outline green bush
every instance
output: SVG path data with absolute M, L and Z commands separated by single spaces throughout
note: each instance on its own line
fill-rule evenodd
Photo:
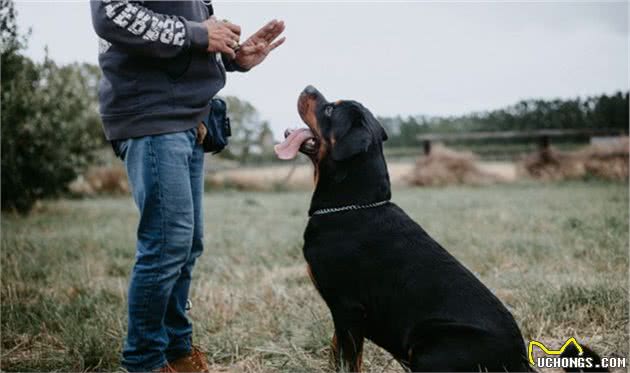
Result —
M 37 199 L 56 196 L 65 190 L 66 186 L 92 161 L 93 150 L 102 144 L 103 135 L 100 129 L 96 96 L 96 86 L 98 79 L 98 69 L 88 64 L 60 66 L 48 59 L 41 63 L 36 63 L 21 54 L 25 44 L 25 38 L 20 39 L 15 27 L 15 13 L 10 2 L 2 0 L 3 9 L 11 8 L 1 13 L 2 18 L 1 113 L 1 165 L 2 169 L 1 192 L 2 210 L 16 210 L 23 213 L 29 211 Z

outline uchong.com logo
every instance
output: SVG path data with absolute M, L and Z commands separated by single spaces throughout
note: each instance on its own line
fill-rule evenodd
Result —
M 585 348 L 578 343 L 576 339 L 573 337 L 567 340 L 559 349 L 555 350 L 547 348 L 543 343 L 535 340 L 529 341 L 528 352 L 528 356 L 530 364 L 535 367 L 544 368 L 583 369 L 600 368 L 604 369 L 611 368 L 626 368 L 626 358 L 606 357 L 599 358 L 596 354 L 585 354 Z M 536 347 L 540 348 L 546 356 L 534 358 L 533 350 Z

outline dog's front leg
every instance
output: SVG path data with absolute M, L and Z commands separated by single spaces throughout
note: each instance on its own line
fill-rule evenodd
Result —
M 362 355 L 364 339 L 364 331 L 362 319 L 355 319 L 349 326 L 348 323 L 342 323 L 336 320 L 335 325 L 335 333 L 332 340 L 332 362 L 336 371 L 353 372 L 360 372 L 362 367 Z

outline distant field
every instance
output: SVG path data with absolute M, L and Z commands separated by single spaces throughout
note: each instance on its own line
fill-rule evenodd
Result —
M 474 272 L 511 308 L 527 339 L 536 338 L 554 347 L 572 336 L 606 356 L 628 356 L 628 185 L 592 182 L 557 183 L 520 183 L 483 187 L 457 187 L 441 189 L 395 189 L 394 200 Z M 134 235 L 137 215 L 129 197 L 106 199 L 68 200 L 43 203 L 34 214 L 26 218 L 2 214 L 1 367 L 2 371 L 106 371 L 119 369 L 119 355 L 126 326 L 125 302 L 127 279 L 134 257 Z M 327 372 L 327 353 L 332 327 L 328 311 L 307 278 L 301 248 L 310 192 L 239 192 L 225 191 L 206 194 L 205 252 L 198 263 L 192 294 L 195 341 L 205 349 L 215 369 L 254 372 Z M 371 371 L 401 371 L 399 365 L 370 343 L 365 354 L 365 368 Z
M 292 189 L 311 190 L 313 186 L 313 166 L 309 164 L 301 164 L 295 163 L 290 165 L 284 164 L 262 167 L 241 167 L 213 172 L 207 176 L 206 181 L 209 187 L 224 187 L 243 190 L 274 191 Z M 388 161 L 388 170 L 392 186 L 403 187 L 408 185 L 407 178 L 413 170 L 414 162 L 410 160 L 406 161 Z M 511 162 L 479 162 L 478 166 L 482 170 L 499 176 L 502 181 L 515 181 L 517 177 L 516 165 Z

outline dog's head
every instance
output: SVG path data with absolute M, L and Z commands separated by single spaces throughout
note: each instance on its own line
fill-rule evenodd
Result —
M 383 128 L 367 108 L 355 101 L 345 100 L 330 102 L 316 89 L 312 86 L 307 86 L 299 95 L 297 107 L 300 116 L 308 127 L 296 130 L 286 130 L 285 135 L 285 141 L 276 146 L 276 153 L 282 159 L 291 159 L 295 157 L 298 151 L 308 156 L 315 165 L 317 173 L 321 174 L 327 170 L 338 168 L 342 164 L 355 160 L 373 150 L 381 154 L 382 148 L 381 143 L 386 140 L 387 136 Z

